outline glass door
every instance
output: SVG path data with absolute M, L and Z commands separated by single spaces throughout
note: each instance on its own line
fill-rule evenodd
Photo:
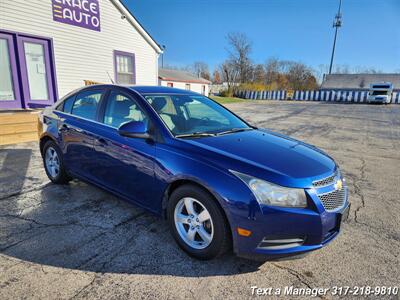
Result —
M 32 107 L 36 105 L 50 104 L 54 103 L 53 83 L 52 76 L 52 68 L 49 51 L 49 41 L 34 38 L 20 37 L 18 39 L 20 50 L 21 69 L 22 79 L 26 105 Z
M 6 108 L 10 109 L 22 107 L 20 94 L 16 64 L 16 53 L 17 51 L 15 47 L 13 37 L 12 35 L 0 33 L 0 108 Z

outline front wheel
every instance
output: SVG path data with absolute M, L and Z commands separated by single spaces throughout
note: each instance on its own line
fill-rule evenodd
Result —
M 71 179 L 66 172 L 64 166 L 62 154 L 57 144 L 52 141 L 48 141 L 43 148 L 43 160 L 46 173 L 48 177 L 53 183 L 60 184 L 64 184 L 68 183 Z
M 231 242 L 231 236 L 228 224 L 223 212 L 212 196 L 204 190 L 194 185 L 184 185 L 175 190 L 172 194 L 169 200 L 167 213 L 169 225 L 173 236 L 180 247 L 191 256 L 203 260 L 211 259 L 223 254 L 229 249 Z

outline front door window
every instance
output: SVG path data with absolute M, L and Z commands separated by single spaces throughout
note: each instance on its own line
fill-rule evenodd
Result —
M 131 98 L 122 94 L 116 92 L 112 92 L 109 97 L 105 110 L 104 119 L 104 123 L 115 128 L 119 128 L 123 124 L 128 122 L 133 121 L 147 122 L 145 113 L 141 109 Z
M 48 84 L 48 78 L 46 73 L 46 69 L 45 50 L 43 44 L 40 44 L 28 42 L 24 42 L 25 57 L 28 79 L 31 100 L 42 100 L 44 101 L 49 99 Z
M 13 87 L 13 82 L 11 65 L 10 58 L 8 39 L 0 38 L 0 101 L 6 101 L 15 100 L 15 95 Z

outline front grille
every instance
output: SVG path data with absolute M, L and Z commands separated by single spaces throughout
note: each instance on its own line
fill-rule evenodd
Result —
M 331 192 L 323 194 L 319 194 L 318 196 L 324 207 L 326 211 L 331 212 L 329 211 L 334 211 L 344 206 L 346 199 L 346 188 L 342 188 L 341 190 L 335 190 Z
M 316 187 L 322 187 L 330 185 L 335 183 L 336 182 L 336 178 L 337 174 L 336 172 L 330 176 L 313 182 L 313 186 Z

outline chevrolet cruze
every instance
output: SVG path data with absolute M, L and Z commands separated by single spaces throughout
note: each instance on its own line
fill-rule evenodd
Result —
M 222 254 L 232 247 L 235 253 L 241 256 L 265 259 L 300 254 L 321 248 L 336 237 L 349 210 L 347 187 L 338 166 L 332 158 L 315 147 L 274 132 L 252 126 L 236 115 L 207 97 L 190 91 L 161 87 L 125 87 L 114 85 L 97 85 L 80 89 L 69 94 L 52 106 L 44 110 L 39 119 L 40 148 L 46 173 L 51 181 L 57 184 L 65 184 L 73 178 L 93 184 L 167 219 L 172 235 L 180 247 L 190 255 L 199 259 L 210 259 Z

